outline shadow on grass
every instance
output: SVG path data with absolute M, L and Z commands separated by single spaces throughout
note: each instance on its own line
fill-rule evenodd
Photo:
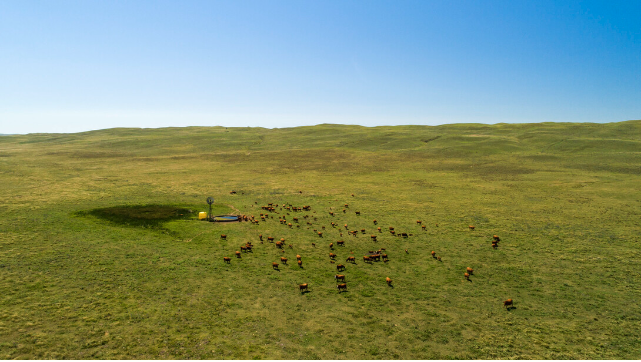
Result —
M 143 228 L 168 232 L 162 225 L 169 221 L 183 219 L 192 219 L 196 217 L 197 213 L 187 208 L 170 205 L 124 205 L 104 208 L 100 208 L 84 211 L 79 211 L 73 214 L 76 216 L 93 216 L 99 219 L 104 220 L 117 225 L 126 227 Z

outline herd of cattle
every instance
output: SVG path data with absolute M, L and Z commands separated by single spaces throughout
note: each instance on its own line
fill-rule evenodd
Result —
M 274 214 L 278 214 L 282 211 L 288 215 L 293 212 L 311 211 L 311 206 L 307 205 L 300 207 L 289 204 L 268 203 L 260 208 L 265 211 L 257 217 L 253 215 L 240 215 L 238 220 L 252 223 L 256 225 L 274 218 Z M 286 215 L 279 215 L 279 223 L 289 228 L 301 228 L 301 222 L 305 221 L 308 230 L 315 225 L 311 222 L 319 220 L 317 216 L 305 214 L 302 221 L 297 217 L 292 217 L 289 223 Z M 368 255 L 362 257 L 364 263 L 383 262 L 389 262 L 389 257 L 385 252 L 386 248 L 368 251 Z M 277 241 L 271 236 L 265 237 L 260 233 L 257 238 L 261 244 L 266 240 L 284 253 L 285 243 L 285 237 Z M 331 264 L 336 264 L 336 270 L 340 272 L 346 269 L 345 265 L 336 262 L 337 256 L 334 252 L 334 242 L 329 242 L 329 259 Z M 347 290 L 346 276 L 342 274 L 336 274 L 334 277 L 337 284 L 337 288 L 339 293 Z M 240 251 L 235 251 L 236 258 L 242 258 L 242 252 L 251 252 L 254 246 L 251 242 L 247 242 L 240 246 Z M 414 235 L 406 232 L 398 232 L 391 226 L 387 229 L 392 236 L 407 238 Z M 366 234 L 366 229 L 350 230 L 348 224 L 343 224 L 345 231 L 350 235 Z M 466 280 L 470 281 L 474 271 L 471 267 L 467 267 L 463 275 Z M 309 291 L 309 283 L 298 284 L 299 292 L 304 293 Z M 324 237 L 323 231 L 327 226 L 321 226 L 321 230 L 313 229 L 314 233 L 320 238 Z M 500 240 L 499 236 L 493 234 L 492 247 L 496 249 Z M 331 222 L 330 226 L 339 231 L 339 235 L 343 237 L 342 228 L 338 228 L 338 223 Z M 503 306 L 507 308 L 513 305 L 513 299 L 508 299 L 503 302 Z M 303 268 L 303 263 L 301 255 L 296 255 L 298 267 Z M 355 256 L 349 256 L 344 262 L 356 264 Z M 435 251 L 431 251 L 431 256 L 438 261 L 442 261 L 441 256 L 437 256 Z M 421 220 L 416 220 L 416 224 L 420 225 L 422 231 L 427 229 Z M 389 287 L 393 287 L 391 278 L 385 276 L 385 281 Z M 335 246 L 340 247 L 345 245 L 344 240 L 337 240 Z M 278 262 L 273 262 L 271 267 L 275 270 L 280 270 Z M 288 259 L 282 255 L 280 263 L 287 265 Z M 227 256 L 223 257 L 224 263 L 231 263 L 231 258 Z M 350 204 L 345 204 L 342 213 L 346 214 Z M 370 235 L 371 241 L 377 242 L 377 235 Z M 334 211 L 329 210 L 328 214 L 333 217 L 338 214 Z M 476 227 L 469 224 L 469 230 L 473 231 Z M 221 239 L 226 240 L 228 236 L 221 234 Z M 377 233 L 382 233 L 381 227 L 377 227 Z M 293 245 L 289 244 L 286 246 L 293 250 Z M 378 221 L 374 219 L 372 224 L 377 225 Z M 317 243 L 312 242 L 311 246 L 315 248 Z M 358 211 L 354 212 L 358 216 L 362 213 Z M 406 248 L 405 252 L 410 253 Z

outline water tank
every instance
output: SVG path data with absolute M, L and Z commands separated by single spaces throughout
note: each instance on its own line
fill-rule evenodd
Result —
M 207 219 L 207 213 L 205 212 L 199 212 L 199 220 Z

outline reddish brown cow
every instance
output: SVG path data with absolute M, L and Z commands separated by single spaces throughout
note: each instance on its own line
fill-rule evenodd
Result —
M 224 259 L 224 262 L 229 263 L 230 263 L 231 259 L 232 258 L 226 257 L 222 258 Z
M 498 246 L 498 243 L 496 242 L 492 242 L 492 246 L 495 250 Z
M 297 260 L 297 262 L 300 268 L 302 268 L 302 260 Z
M 318 232 L 318 236 L 321 237 L 323 236 L 323 233 L 322 232 Z
M 311 243 L 313 247 L 316 247 L 315 243 Z
M 344 241 L 342 240 L 338 241 L 337 240 L 337 245 L 340 246 L 344 246 Z
M 356 215 L 360 215 L 361 214 L 360 211 L 356 211 L 355 213 Z
M 436 254 L 435 251 L 432 251 L 431 254 L 433 258 L 436 258 Z
M 389 227 L 389 230 L 392 231 L 394 230 L 394 227 Z
M 305 284 L 301 284 L 299 285 L 299 289 L 301 293 L 308 290 L 308 285 L 306 282 Z
M 425 225 L 421 225 L 421 227 L 424 231 L 426 228 L 426 226 Z
M 376 229 L 380 232 L 378 233 L 382 232 L 381 229 L 381 227 L 379 227 Z
M 386 277 L 386 281 L 388 285 L 388 286 L 392 286 L 392 279 L 391 279 L 388 277 Z
M 345 266 L 341 264 L 338 264 L 337 267 L 337 271 L 340 271 L 345 270 Z
M 240 246 L 241 252 L 245 252 L 247 251 L 247 247 L 245 246 Z
M 470 225 L 468 226 L 471 231 L 473 231 L 475 228 L 475 226 Z
M 513 306 L 513 300 L 511 299 L 507 299 L 507 300 L 502 303 L 504 303 L 504 307 Z
M 377 223 L 377 220 L 375 219 L 374 218 L 373 222 L 376 226 Z
M 332 259 L 336 258 L 336 254 L 332 253 L 331 254 L 330 252 L 329 257 Z
M 377 236 L 375 235 L 371 235 L 371 237 L 372 241 L 376 241 L 377 240 Z
M 468 274 L 473 275 L 473 269 L 469 267 L 466 268 L 467 273 L 470 273 Z
M 226 240 L 226 236 L 227 237 L 225 234 L 221 234 L 220 238 Z
M 347 208 L 349 207 L 348 204 L 344 204 L 344 207 Z
M 441 262 L 442 261 L 440 255 L 439 257 L 438 255 L 437 260 Z
M 338 284 L 337 286 L 339 293 L 343 290 L 345 291 L 347 290 L 347 286 L 346 283 L 342 283 L 344 284 Z
M 329 245 L 330 250 L 331 249 L 333 249 L 333 245 L 335 244 L 331 243 Z
M 353 256 L 351 256 L 347 258 L 346 261 L 346 262 L 350 262 L 355 263 L 355 257 Z
M 388 261 L 388 257 L 387 254 L 382 254 L 381 256 L 383 260 L 384 261 Z
M 500 240 L 499 236 L 495 235 L 493 235 L 493 240 L 498 241 L 496 242 L 500 241 Z
M 468 273 L 464 273 L 464 277 L 469 281 L 470 279 L 469 278 L 470 274 Z
M 237 251 L 236 250 L 235 254 L 237 258 L 241 258 L 241 252 Z
M 299 260 L 301 260 L 301 256 L 300 255 L 296 255 L 296 259 Z
M 335 275 L 335 279 L 338 281 L 341 280 L 339 281 L 345 282 L 345 275 Z
M 275 262 L 273 262 L 272 265 L 273 269 L 277 269 L 279 268 L 279 264 Z
M 283 264 L 287 264 L 287 260 L 289 260 L 285 257 L 281 257 L 280 259 Z
M 417 224 L 421 224 L 423 222 L 420 220 L 416 220 L 416 221 Z
M 371 260 L 369 256 L 363 256 L 363 261 L 366 262 L 370 262 Z
M 259 240 L 262 241 L 263 239 L 263 235 L 261 234 L 259 234 Z
M 346 224 L 344 224 L 345 229 L 347 230 L 348 229 L 348 225 Z
M 395 231 L 394 230 L 390 230 L 391 235 L 395 235 Z
M 274 237 L 269 237 L 266 239 L 270 242 L 273 242 L 274 241 Z

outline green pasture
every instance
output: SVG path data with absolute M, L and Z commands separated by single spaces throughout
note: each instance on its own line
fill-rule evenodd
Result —
M 207 127 L 148 129 L 113 129 L 73 134 L 33 134 L 0 137 L 0 359 L 641 359 L 641 120 L 607 124 L 565 123 L 373 127 L 333 125 L 279 129 Z M 207 211 L 206 197 L 215 197 L 214 214 L 271 215 L 260 223 L 211 223 L 197 220 L 198 211 Z M 334 277 L 337 263 L 345 264 L 347 291 L 338 293 Z M 363 263 L 362 256 L 384 247 L 390 262 Z M 311 211 L 290 212 L 282 205 L 311 206 Z M 285 238 L 284 253 L 265 238 Z M 254 245 L 254 252 L 233 256 L 248 241 Z M 274 214 L 260 209 L 269 203 L 278 205 Z M 389 228 L 410 234 L 407 238 L 390 235 Z M 498 249 L 490 247 L 493 234 L 501 237 Z M 330 250 L 329 243 L 344 240 L 346 246 Z M 463 276 L 467 266 L 475 270 L 468 282 Z M 309 283 L 308 293 L 299 293 L 299 283 Z M 507 298 L 514 299 L 514 308 L 502 307 Z M 303 269 L 296 264 L 296 255 L 302 255 Z M 278 223 L 283 216 L 293 227 Z M 357 264 L 344 262 L 352 254 Z M 330 251 L 339 255 L 331 264 Z

